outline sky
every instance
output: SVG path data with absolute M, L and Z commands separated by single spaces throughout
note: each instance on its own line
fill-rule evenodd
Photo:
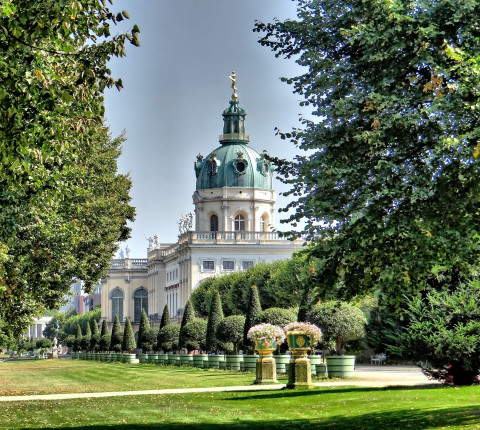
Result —
M 111 9 L 115 11 L 127 10 L 132 18 L 119 24 L 118 31 L 129 28 L 136 24 L 140 27 L 140 47 L 127 46 L 127 56 L 109 62 L 114 78 L 122 78 L 124 88 L 119 92 L 115 89 L 107 90 L 105 97 L 107 123 L 114 137 L 125 131 L 126 140 L 119 162 L 119 173 L 129 173 L 133 183 L 131 204 L 136 207 L 136 220 L 130 224 L 133 237 L 119 246 L 124 250 L 128 243 L 131 258 L 146 258 L 148 242 L 144 238 L 158 234 L 161 243 L 176 243 L 179 234 L 177 222 L 181 216 L 194 211 L 192 196 L 195 190 L 195 176 L 193 165 L 197 154 L 207 155 L 219 145 L 218 136 L 222 133 L 223 123 L 222 112 L 228 105 L 232 93 L 229 74 L 235 70 L 237 78 L 236 85 L 240 106 L 246 110 L 246 131 L 250 136 L 250 145 L 259 152 L 267 150 L 269 154 L 291 159 L 298 152 L 294 145 L 275 136 L 275 126 L 284 131 L 299 126 L 299 114 L 303 113 L 299 105 L 300 96 L 292 93 L 293 88 L 280 80 L 281 76 L 290 77 L 300 75 L 301 69 L 293 60 L 277 59 L 271 51 L 257 42 L 260 35 L 252 31 L 255 21 L 271 22 L 275 18 L 296 18 L 296 2 L 289 0 L 134 0 L 116 0 Z M 277 192 L 287 191 L 288 187 L 277 180 L 274 186 Z M 277 209 L 286 205 L 288 200 L 280 195 L 277 201 Z M 278 213 L 275 228 L 282 230 L 289 229 L 278 222 L 283 216 Z

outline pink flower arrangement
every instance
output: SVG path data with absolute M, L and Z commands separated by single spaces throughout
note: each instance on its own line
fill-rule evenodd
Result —
M 247 338 L 251 340 L 256 340 L 263 343 L 270 344 L 274 342 L 279 343 L 283 343 L 285 339 L 285 334 L 283 330 L 278 326 L 270 324 L 263 323 L 251 327 L 247 334 Z
M 322 337 L 322 332 L 320 328 L 313 324 L 305 322 L 293 322 L 286 325 L 283 329 L 285 333 L 296 331 L 301 332 L 305 334 L 310 337 L 310 341 L 313 346 L 320 341 Z

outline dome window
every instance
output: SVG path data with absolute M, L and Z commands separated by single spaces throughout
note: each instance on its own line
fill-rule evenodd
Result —
M 243 153 L 238 151 L 237 155 L 237 159 L 233 161 L 233 165 L 235 173 L 239 175 L 242 175 L 246 173 L 246 168 L 248 164 L 247 160 L 243 158 Z

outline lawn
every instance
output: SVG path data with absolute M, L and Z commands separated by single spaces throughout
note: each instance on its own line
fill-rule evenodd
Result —
M 403 389 L 343 388 L 324 388 L 307 391 L 262 391 L 248 392 L 157 395 L 54 401 L 31 401 L 0 404 L 0 429 L 39 429 L 62 428 L 118 430 L 134 429 L 147 430 L 158 428 L 167 429 L 294 429 L 298 428 L 313 429 L 317 428 L 334 429 L 480 429 L 480 387 L 450 388 L 413 388 Z
M 254 392 L 202 393 L 164 395 L 146 395 L 47 401 L 0 402 L 0 430 L 71 428 L 87 430 L 168 429 L 294 429 L 298 428 L 353 429 L 480 429 L 480 386 L 459 388 L 431 387 L 385 388 L 323 387 L 305 391 L 288 390 L 266 391 L 260 387 Z M 244 373 L 156 366 L 62 360 L 44 360 L 0 363 L 0 391 L 2 395 L 100 391 L 245 385 L 251 385 L 254 377 L 253 373 Z
M 27 360 L 29 361 L 7 362 L 0 363 L 0 395 L 15 395 L 90 392 L 144 390 L 157 389 L 246 385 L 251 385 L 255 379 L 255 375 L 251 373 L 224 371 L 204 370 L 191 367 L 179 367 L 159 366 L 146 364 L 138 365 L 119 363 L 105 363 L 93 361 L 65 360 Z

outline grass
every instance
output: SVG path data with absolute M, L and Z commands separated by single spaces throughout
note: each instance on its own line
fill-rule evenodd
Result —
M 135 396 L 46 401 L 0 402 L 0 430 L 70 428 L 90 430 L 212 429 L 290 429 L 295 428 L 318 429 L 461 429 L 480 430 L 480 387 L 447 388 L 443 387 L 360 388 L 356 387 L 325 387 L 304 391 L 291 390 L 263 391 L 261 386 L 254 392 L 202 393 L 163 395 L 139 395 Z M 44 360 L 0 363 L 0 393 L 4 395 L 37 393 L 88 392 L 118 390 L 251 385 L 255 376 L 250 373 L 243 373 L 156 366 L 62 360 Z
M 480 429 L 480 391 L 479 387 L 449 388 L 410 388 L 406 389 L 342 388 L 317 389 L 308 391 L 265 391 L 222 393 L 198 393 L 183 395 L 155 395 L 55 401 L 34 401 L 0 404 L 0 429 L 36 429 L 69 428 L 89 430 L 135 429 L 139 430 L 164 429 L 290 429 L 294 428 L 319 429 L 460 429 Z
M 0 363 L 0 395 L 18 395 L 64 393 L 143 390 L 177 388 L 195 388 L 220 386 L 251 385 L 255 377 L 252 373 L 206 370 L 189 367 L 178 367 L 158 366 L 146 364 L 138 365 L 119 363 L 106 363 L 91 361 L 67 360 L 30 360 L 24 361 Z

